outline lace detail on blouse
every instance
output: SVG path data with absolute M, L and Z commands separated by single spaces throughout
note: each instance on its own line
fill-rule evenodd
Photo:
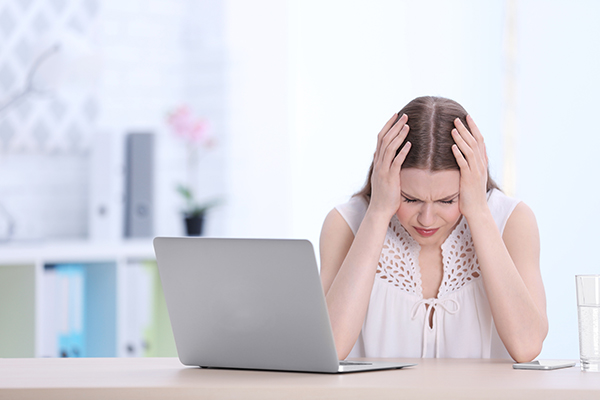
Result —
M 382 279 L 404 291 L 418 296 L 422 296 L 421 274 L 418 265 L 418 261 L 420 250 L 420 246 L 408 233 L 394 215 L 390 222 L 384 243 L 377 270 L 377 276 Z
M 444 268 L 444 277 L 440 286 L 438 297 L 457 291 L 468 283 L 481 276 L 477 256 L 474 249 L 473 240 L 466 220 L 463 217 L 457 226 L 449 237 L 442 245 L 442 253 Z
M 376 276 L 408 293 L 422 297 L 422 286 L 420 268 L 418 263 L 420 250 L 420 245 L 415 241 L 394 216 L 390 222 L 379 261 Z M 464 216 L 442 245 L 442 253 L 444 273 L 437 297 L 438 298 L 456 291 L 481 276 L 479 267 L 470 231 Z

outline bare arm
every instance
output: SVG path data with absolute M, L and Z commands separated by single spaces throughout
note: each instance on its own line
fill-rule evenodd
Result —
M 532 211 L 523 203 L 518 204 L 508 220 L 502 237 L 489 210 L 485 196 L 485 188 L 487 176 L 487 159 L 482 137 L 475 123 L 467 117 L 471 133 L 457 120 L 453 136 L 457 144 L 452 148 L 461 170 L 460 208 L 468 223 L 470 228 L 493 318 L 499 335 L 512 358 L 518 362 L 532 361 L 541 351 L 542 345 L 548 331 L 545 294 L 539 264 L 540 245 L 537 224 Z
M 321 277 L 339 359 L 345 359 L 351 350 L 358 337 L 367 311 L 377 265 L 389 223 L 400 204 L 400 168 L 410 148 L 410 144 L 405 145 L 401 151 L 396 155 L 398 149 L 408 133 L 407 116 L 403 116 L 394 124 L 398 116 L 394 115 L 383 128 L 378 137 L 378 146 L 375 154 L 371 198 L 366 214 L 355 237 L 343 217 L 335 210 L 329 213 L 323 225 L 320 242 L 321 264 Z
M 320 240 L 321 252 L 321 277 L 326 296 L 327 304 L 339 359 L 345 359 L 355 343 L 361 330 L 367 310 L 375 276 L 376 269 L 389 221 L 385 216 L 376 214 L 368 211 L 359 229 L 355 239 L 347 224 L 335 209 L 326 217 Z
M 469 223 L 493 317 L 498 333 L 510 355 L 516 362 L 527 362 L 533 360 L 541 351 L 543 342 L 548 331 L 545 294 L 539 264 L 539 234 L 533 213 L 524 203 L 520 203 L 513 212 L 508 221 L 502 238 L 491 215 L 473 218 Z

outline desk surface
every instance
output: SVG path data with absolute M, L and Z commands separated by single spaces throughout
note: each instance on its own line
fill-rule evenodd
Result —
M 209 399 L 304 399 L 308 398 L 379 399 L 462 399 L 477 398 L 496 399 L 600 399 L 600 373 L 581 372 L 579 367 L 549 371 L 513 370 L 509 361 L 469 359 L 408 359 L 402 361 L 419 363 L 416 367 L 399 370 L 368 372 L 340 375 L 207 369 L 185 367 L 175 358 L 86 358 L 80 359 L 0 359 L 0 399 L 137 399 Z

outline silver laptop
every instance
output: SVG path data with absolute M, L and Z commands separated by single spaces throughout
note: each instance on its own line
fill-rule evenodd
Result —
M 385 362 L 351 362 L 338 360 L 324 296 L 312 245 L 308 240 L 191 238 L 156 237 L 154 243 L 159 272 L 180 361 L 185 365 L 216 368 L 341 373 L 400 368 L 416 365 Z

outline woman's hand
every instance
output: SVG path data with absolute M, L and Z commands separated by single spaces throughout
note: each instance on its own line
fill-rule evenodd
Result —
M 465 127 L 459 118 L 456 118 L 454 122 L 456 129 L 452 129 L 452 136 L 456 144 L 452 145 L 452 150 L 459 166 L 461 175 L 460 180 L 460 184 L 459 207 L 462 213 L 468 220 L 472 217 L 479 215 L 483 212 L 489 211 L 487 204 L 486 192 L 487 188 L 487 170 L 488 162 L 484 140 L 478 128 L 469 114 L 466 118 L 470 131 Z
M 400 169 L 411 147 L 411 143 L 407 142 L 400 152 L 396 153 L 408 134 L 410 127 L 406 124 L 408 117 L 405 113 L 398 119 L 397 113 L 386 124 L 378 135 L 378 141 L 373 163 L 373 170 L 371 180 L 371 197 L 369 208 L 377 212 L 382 212 L 390 219 L 397 211 L 400 206 L 401 201 L 400 178 Z

